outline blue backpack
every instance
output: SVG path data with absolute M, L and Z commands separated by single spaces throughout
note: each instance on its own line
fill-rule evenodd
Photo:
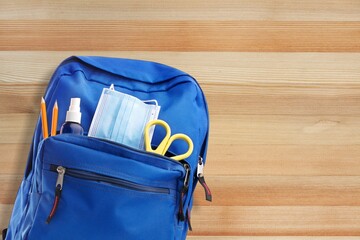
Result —
M 17 195 L 8 229 L 3 231 L 3 238 L 7 240 L 20 239 L 108 239 L 142 239 L 153 240 L 185 239 L 190 226 L 190 212 L 193 202 L 193 192 L 198 181 L 205 189 L 206 199 L 211 201 L 211 194 L 204 180 L 202 172 L 206 157 L 209 125 L 208 109 L 204 95 L 199 85 L 193 77 L 177 69 L 158 63 L 136 60 L 99 57 L 70 57 L 60 64 L 51 79 L 44 97 L 47 104 L 47 119 L 51 119 L 52 107 L 57 100 L 59 107 L 57 131 L 65 120 L 66 111 L 69 105 L 70 98 L 77 97 L 81 98 L 82 125 L 85 132 L 84 136 L 69 134 L 61 134 L 43 139 L 41 120 L 37 122 L 24 176 Z M 120 144 L 86 136 L 90 126 L 102 89 L 110 86 L 114 84 L 116 90 L 132 95 L 140 99 L 156 99 L 161 107 L 159 118 L 167 122 L 174 133 L 184 133 L 192 139 L 194 146 L 192 154 L 183 161 L 176 161 L 170 158 L 171 154 L 179 154 L 184 152 L 185 144 L 180 141 L 175 141 L 168 150 L 170 155 L 164 156 L 133 148 Z M 157 127 L 151 144 L 157 146 L 164 136 Z M 67 168 L 65 174 L 59 171 L 59 167 Z M 59 178 L 62 182 L 61 193 L 58 188 Z M 46 222 L 50 212 L 53 216 L 50 222 Z M 53 208 L 55 201 L 58 208 Z

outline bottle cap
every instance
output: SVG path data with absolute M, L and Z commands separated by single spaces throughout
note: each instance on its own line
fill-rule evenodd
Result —
M 81 98 L 71 98 L 71 100 L 70 104 L 69 109 L 66 114 L 66 122 L 75 122 L 80 124 L 81 120 L 80 103 Z

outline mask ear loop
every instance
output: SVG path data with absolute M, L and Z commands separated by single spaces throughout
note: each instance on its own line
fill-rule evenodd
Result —
M 142 102 L 149 104 L 154 103 L 155 106 L 158 107 L 158 103 L 157 100 L 153 99 L 151 100 L 145 100 Z
M 144 126 L 150 121 L 157 120 L 159 114 L 160 108 L 156 99 L 151 99 L 153 100 L 145 100 L 142 102 L 152 107 L 149 108 L 150 114 L 148 113 L 146 121 L 144 121 Z M 149 133 L 149 140 L 150 138 L 151 140 L 155 130 L 155 126 L 152 126 L 149 130 L 148 135 Z M 144 140 L 144 135 L 142 139 L 142 144 L 140 144 L 139 148 L 142 149 L 146 148 L 145 147 Z M 142 128 L 145 129 L 145 127 Z

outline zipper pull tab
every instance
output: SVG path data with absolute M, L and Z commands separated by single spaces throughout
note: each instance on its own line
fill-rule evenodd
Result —
M 190 172 L 190 168 L 188 164 L 184 164 L 184 167 L 186 172 L 184 180 L 184 184 L 182 188 L 180 196 L 179 209 L 178 216 L 180 221 L 184 221 L 185 220 L 185 216 L 183 208 L 183 199 L 188 190 L 189 182 Z
M 208 186 L 205 181 L 205 176 L 204 178 L 203 170 L 204 166 L 202 157 L 200 155 L 199 157 L 197 169 L 197 177 L 200 184 L 201 184 L 205 191 L 205 194 L 206 200 L 211 202 L 212 200 L 212 195 L 210 190 Z
M 61 195 L 63 185 L 64 175 L 66 170 L 64 167 L 60 166 L 58 166 L 57 169 L 58 175 L 55 188 L 55 196 L 53 204 L 53 206 L 49 215 L 47 218 L 46 223 L 49 224 L 54 215 L 58 206 Z
M 191 218 L 191 212 L 188 208 L 187 212 L 187 216 L 188 226 L 189 231 L 192 231 Z
M 58 175 L 56 184 L 57 185 L 55 186 L 60 188 L 60 192 L 62 189 L 63 184 L 64 176 L 66 169 L 64 167 L 60 166 L 58 166 L 57 169 Z

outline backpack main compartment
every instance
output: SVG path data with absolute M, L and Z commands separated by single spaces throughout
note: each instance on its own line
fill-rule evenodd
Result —
M 196 173 L 199 158 L 205 161 L 206 155 L 209 124 L 207 105 L 201 88 L 191 76 L 177 69 L 158 63 L 137 60 L 97 57 L 70 57 L 63 62 L 55 72 L 49 84 L 44 97 L 47 104 L 48 119 L 51 119 L 50 110 L 54 103 L 58 101 L 59 111 L 58 130 L 65 119 L 65 114 L 71 97 L 81 97 L 82 126 L 87 134 L 102 89 L 114 84 L 116 90 L 132 95 L 142 100 L 156 99 L 161 107 L 159 117 L 170 125 L 173 133 L 184 133 L 194 141 L 194 152 L 182 163 L 144 151 L 130 148 L 123 145 L 87 137 L 64 134 L 42 139 L 40 118 L 36 126 L 26 168 L 25 175 L 18 192 L 8 230 L 6 239 L 163 239 L 185 239 L 189 224 L 187 214 L 192 205 L 192 195 L 197 182 Z M 62 194 L 56 214 L 51 222 L 46 225 L 46 218 L 54 199 L 58 167 L 66 167 Z M 176 141 L 169 150 L 173 154 L 185 152 L 186 145 Z M 157 146 L 164 136 L 156 129 L 152 143 Z M 188 185 L 184 194 L 184 184 Z

